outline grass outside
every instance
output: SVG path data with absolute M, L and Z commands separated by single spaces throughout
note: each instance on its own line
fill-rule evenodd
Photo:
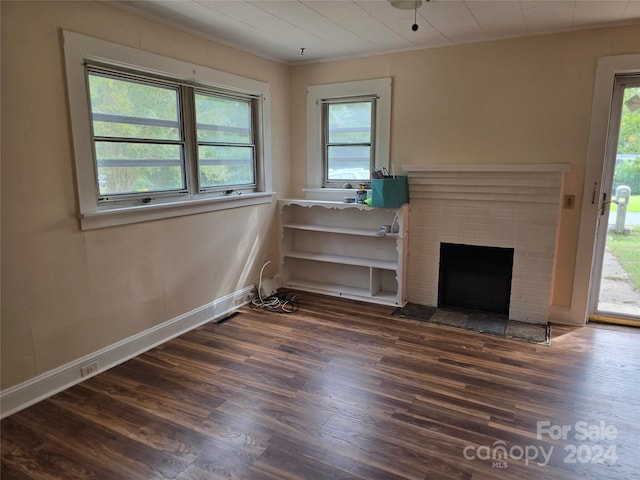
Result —
M 627 207 L 627 212 L 640 212 L 640 195 L 631 195 L 630 199 L 629 204 Z M 614 203 L 611 204 L 611 210 L 612 212 L 617 211 L 617 205 Z
M 640 232 L 636 231 L 626 234 L 619 234 L 612 232 L 608 232 L 607 245 L 610 249 L 612 254 L 616 256 L 622 266 L 628 273 L 631 281 L 636 289 L 640 290 Z

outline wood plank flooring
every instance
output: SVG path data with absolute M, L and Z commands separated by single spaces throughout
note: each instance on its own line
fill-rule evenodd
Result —
M 391 308 L 301 293 L 301 308 L 296 314 L 282 315 L 244 308 L 225 323 L 206 325 L 1 421 L 1 480 L 60 479 L 258 479 L 390 479 L 640 479 L 640 329 L 601 327 L 572 328 L 553 326 L 551 346 L 537 345 L 390 316 Z

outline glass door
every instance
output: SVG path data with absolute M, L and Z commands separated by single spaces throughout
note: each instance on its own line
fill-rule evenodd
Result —
M 602 185 L 603 191 L 600 201 L 597 253 L 601 266 L 598 284 L 597 304 L 593 310 L 597 316 L 640 321 L 640 75 L 617 77 L 614 89 Z

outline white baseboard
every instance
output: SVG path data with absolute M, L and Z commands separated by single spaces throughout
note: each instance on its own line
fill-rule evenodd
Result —
M 208 322 L 221 320 L 229 316 L 239 307 L 248 303 L 256 291 L 254 285 L 239 290 L 123 340 L 35 377 L 22 383 L 0 391 L 0 419 L 8 416 L 119 364 L 184 333 Z M 84 377 L 81 373 L 81 368 L 95 363 L 97 367 Z

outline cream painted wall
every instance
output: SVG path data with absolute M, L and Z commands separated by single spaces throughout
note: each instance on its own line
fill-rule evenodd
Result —
M 384 77 L 393 77 L 390 162 L 398 169 L 404 164 L 495 164 L 570 163 L 571 170 L 566 179 L 565 193 L 576 195 L 577 203 L 574 210 L 562 210 L 553 296 L 553 306 L 570 307 L 591 108 L 597 58 L 603 56 L 640 52 L 640 27 L 633 26 L 592 30 L 416 51 L 350 60 L 295 66 L 291 68 L 291 121 L 292 189 L 300 196 L 306 181 L 305 97 L 308 85 Z
M 61 29 L 65 29 L 267 82 L 271 85 L 273 189 L 286 196 L 289 186 L 289 67 L 279 64 L 132 15 L 98 2 L 0 2 L 1 7 L 2 51 L 2 389 L 12 386 L 187 312 L 257 281 L 263 254 L 276 260 L 279 236 L 274 227 L 275 205 L 270 204 L 82 232 L 78 227 L 71 134 L 65 84 Z M 275 263 L 264 274 L 276 273 Z
M 2 277 L 2 389 L 12 386 L 163 322 L 256 281 L 263 253 L 276 259 L 279 235 L 273 227 L 274 205 L 265 205 L 83 232 L 78 227 L 71 138 L 63 64 L 61 28 L 265 81 L 271 84 L 274 189 L 282 197 L 301 194 L 306 180 L 305 109 L 306 85 L 392 76 L 394 80 L 391 157 L 394 166 L 410 163 L 572 163 L 565 190 L 581 199 L 596 59 L 600 56 L 640 52 L 639 27 L 614 28 L 426 50 L 345 61 L 288 67 L 132 15 L 99 2 L 2 2 L 1 6 L 2 64 Z M 573 210 L 563 211 L 554 296 L 555 305 L 570 304 L 580 204 Z M 266 274 L 277 272 L 271 264 Z

